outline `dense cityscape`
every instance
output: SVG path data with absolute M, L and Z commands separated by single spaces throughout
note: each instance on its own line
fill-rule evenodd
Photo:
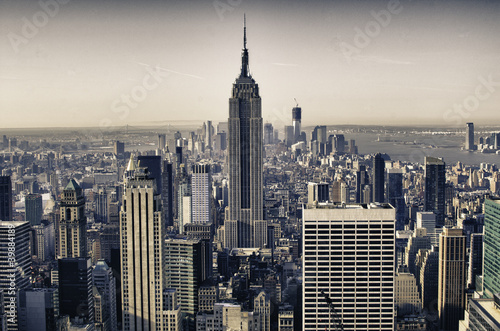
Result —
M 310 118 L 308 109 L 300 104 L 300 96 L 290 95 L 293 105 L 270 120 L 263 106 L 257 77 L 251 74 L 246 18 L 243 18 L 241 62 L 228 97 L 227 120 L 214 122 L 208 111 L 205 120 L 168 121 L 148 126 L 139 125 L 50 128 L 3 128 L 0 146 L 0 331 L 108 331 L 127 330 L 212 331 L 387 330 L 500 330 L 500 126 L 492 120 L 488 125 L 474 125 L 472 116 L 456 126 L 380 125 L 335 125 Z M 263 100 L 273 89 L 262 87 Z

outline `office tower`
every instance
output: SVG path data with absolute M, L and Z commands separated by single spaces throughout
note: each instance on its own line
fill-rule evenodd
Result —
M 439 235 L 443 228 L 436 228 L 436 215 L 432 212 L 416 212 L 416 228 L 426 228 L 426 234 L 430 240 L 430 244 L 434 246 L 439 246 Z
M 293 126 L 286 126 L 284 127 L 285 135 L 285 143 L 287 147 L 290 147 L 294 142 L 294 135 Z
M 234 229 L 225 234 L 233 237 L 228 241 L 237 247 L 265 247 L 267 225 L 263 218 L 263 146 L 263 129 L 261 103 L 258 85 L 249 73 L 248 50 L 246 46 L 246 25 L 244 31 L 244 44 L 241 71 L 233 86 L 232 96 L 229 100 L 229 114 L 228 123 L 229 129 L 228 160 L 229 182 L 229 208 L 225 225 Z M 233 238 L 236 233 L 238 238 Z
M 60 208 L 59 235 L 59 252 L 57 253 L 60 258 L 75 257 L 87 257 L 87 244 L 86 229 L 87 221 L 84 213 L 85 205 L 85 199 L 83 195 L 83 191 L 73 178 L 71 179 L 63 191 Z
M 214 128 L 212 124 L 212 121 L 207 121 L 206 130 L 205 142 L 206 148 L 211 149 L 212 149 L 212 138 L 214 134 Z
M 198 310 L 200 312 L 213 312 L 214 307 L 215 303 L 219 302 L 219 287 L 217 283 L 210 279 L 208 279 L 199 287 L 198 294 L 199 303 Z
M 109 204 L 108 199 L 108 195 L 105 187 L 99 187 L 98 191 L 94 196 L 96 206 L 95 210 L 95 214 L 94 218 L 96 222 L 98 222 L 106 224 L 108 223 L 108 215 L 109 213 L 108 208 Z
M 403 189 L 403 173 L 401 169 L 387 169 L 387 181 L 386 190 L 387 202 L 395 208 L 396 212 L 396 226 L 397 230 L 403 230 L 405 223 L 405 203 Z
M 407 246 L 405 250 L 405 262 L 408 267 L 410 273 L 415 274 L 416 272 L 416 262 L 415 264 L 417 254 L 420 249 L 431 249 L 430 239 L 427 235 L 426 228 L 417 228 L 409 239 Z
M 214 149 L 217 151 L 223 151 L 227 149 L 227 133 L 225 132 L 220 132 L 215 135 L 214 145 Z
M 315 202 L 321 203 L 330 201 L 329 200 L 329 184 L 327 183 L 314 183 L 310 182 L 309 184 L 308 182 L 308 204 L 312 204 Z
M 467 310 L 465 312 L 464 320 L 460 321 L 460 330 L 480 331 L 489 330 L 500 330 L 500 294 L 496 294 L 493 299 L 483 298 L 469 298 Z
M 337 135 L 333 135 L 329 136 L 329 143 L 331 144 L 332 148 L 332 152 L 339 153 L 344 153 L 345 149 L 345 139 L 344 135 L 340 134 L 335 134 Z
M 293 143 L 297 143 L 299 141 L 301 133 L 301 108 L 297 106 L 293 108 L 292 109 L 292 119 L 293 133 L 294 139 Z
M 116 281 L 111 269 L 104 260 L 99 260 L 93 270 L 93 284 L 98 291 L 102 299 L 102 309 L 101 318 L 103 326 L 105 326 L 104 330 L 115 331 L 117 330 L 117 318 L 116 295 Z
M 30 254 L 29 239 L 30 226 L 28 222 L 8 221 L 0 221 L 0 292 L 3 292 L 3 309 L 5 313 L 7 321 L 7 330 L 17 330 L 19 318 L 17 308 L 19 291 L 30 288 L 31 269 L 32 263 Z
M 466 271 L 465 269 L 466 239 L 462 229 L 456 229 L 444 228 L 440 236 L 439 249 L 439 266 L 438 289 L 438 308 L 440 327 L 441 330 L 458 330 L 459 320 L 463 319 L 465 304 Z
M 193 223 L 208 223 L 212 222 L 212 214 L 211 210 L 212 208 L 211 200 L 212 196 L 212 182 L 210 165 L 204 164 L 197 164 L 192 166 L 191 191 L 192 196 L 191 219 Z
M 12 221 L 12 185 L 10 176 L 0 176 L 0 221 Z
M 313 129 L 312 134 L 312 139 L 310 140 L 316 140 L 320 143 L 321 143 L 325 144 L 327 141 L 327 127 L 325 126 L 317 126 Z
M 467 150 L 472 151 L 476 149 L 474 142 L 474 124 L 472 123 L 466 123 L 467 127 L 466 128 L 465 150 Z
M 163 281 L 164 247 L 163 240 L 165 233 L 161 209 L 161 198 L 157 191 L 155 179 L 149 178 L 146 168 L 138 168 L 133 178 L 126 183 L 122 208 L 120 213 L 121 221 L 120 233 L 121 241 L 121 270 L 123 326 L 123 330 L 162 330 L 162 307 Z
M 174 194 L 173 177 L 174 179 L 173 172 L 173 168 L 172 163 L 163 160 L 162 185 L 162 205 L 163 217 L 165 226 L 173 226 L 174 222 L 173 221 L 173 200 Z
M 264 144 L 266 145 L 273 144 L 274 142 L 274 132 L 273 125 L 270 123 L 265 123 L 264 126 Z
M 25 220 L 31 224 L 32 226 L 36 225 L 40 225 L 41 223 L 43 212 L 42 196 L 39 194 L 28 194 L 25 198 Z
M 182 325 L 181 312 L 181 308 L 178 302 L 177 295 L 177 290 L 172 288 L 166 288 L 163 292 L 163 331 L 181 331 Z
M 437 304 L 438 294 L 438 284 L 436 281 L 439 276 L 439 250 L 437 246 L 433 246 L 430 250 L 425 250 L 423 261 L 422 265 L 419 271 L 420 273 L 419 282 L 420 280 L 420 291 L 422 299 L 422 309 L 435 309 L 433 305 Z M 421 253 L 424 250 L 420 250 Z
M 83 257 L 77 257 L 73 258 L 64 258 L 58 260 L 59 294 L 59 299 L 60 315 L 68 315 L 70 319 L 85 324 L 93 323 L 94 319 L 93 294 L 92 291 L 92 267 L 91 258 Z
M 59 316 L 59 305 L 58 290 L 55 288 L 37 288 L 24 290 L 19 292 L 19 330 L 28 331 L 49 331 L 56 330 L 56 321 Z
M 405 270 L 401 270 L 396 274 L 395 281 L 395 307 L 396 307 L 398 316 L 412 315 L 417 314 L 421 312 L 421 300 L 416 281 L 415 276 Z
M 179 169 L 181 165 L 182 164 L 184 163 L 183 156 L 183 151 L 181 146 L 176 146 L 175 148 L 176 158 L 175 156 L 176 162 L 176 169 Z
M 484 225 L 484 247 L 483 280 L 483 288 L 484 296 L 488 298 L 493 298 L 494 294 L 500 292 L 500 210 L 500 198 L 496 198 L 490 197 L 485 200 L 484 206 L 485 210 Z
M 124 142 L 116 141 L 114 143 L 114 154 L 117 156 L 123 156 L 123 155 L 125 151 L 125 144 Z
M 137 166 L 140 167 L 147 168 L 148 174 L 149 179 L 155 179 L 156 185 L 156 192 L 161 195 L 162 190 L 162 180 L 161 176 L 162 172 L 161 163 L 161 156 L 157 155 L 151 156 L 153 155 L 142 155 L 138 157 L 138 162 Z
M 164 134 L 159 134 L 158 137 L 158 149 L 163 150 L 165 149 L 166 143 L 166 135 Z
M 356 203 L 361 203 L 363 199 L 362 198 L 362 194 L 363 188 L 367 185 L 369 185 L 369 179 L 368 174 L 364 165 L 359 165 L 358 171 L 356 173 Z
M 169 238 L 165 240 L 165 288 L 176 288 L 178 300 L 181 307 L 182 317 L 189 329 L 193 331 L 195 316 L 198 310 L 198 289 L 204 280 L 208 277 L 211 266 L 208 262 L 208 254 L 207 243 L 202 240 L 175 239 Z
M 424 211 L 433 211 L 436 215 L 436 227 L 440 227 L 444 226 L 445 204 L 445 185 L 446 181 L 445 170 L 445 162 L 441 159 L 430 157 L 425 157 L 425 179 L 424 202 Z
M 346 184 L 341 180 L 336 180 L 338 181 L 334 181 L 332 184 L 331 196 L 330 201 L 334 203 L 342 203 L 342 184 Z
M 395 236 L 395 210 L 388 204 L 350 205 L 343 207 L 336 205 L 323 204 L 315 208 L 310 206 L 303 210 L 303 230 L 302 237 L 304 241 L 303 286 L 302 293 L 303 313 L 302 330 L 329 330 L 333 324 L 339 327 L 339 322 L 342 318 L 344 330 L 393 330 L 394 308 Z M 338 318 L 333 316 L 322 293 L 322 290 L 331 299 Z
M 49 261 L 54 259 L 55 255 L 55 226 L 54 222 L 43 221 L 40 225 L 32 226 L 32 228 L 34 231 L 34 241 L 33 245 L 35 249 L 35 254 L 40 261 Z
M 179 180 L 177 197 L 178 201 L 178 208 L 177 206 L 178 214 L 178 222 L 177 226 L 180 235 L 184 232 L 184 226 L 192 222 L 192 205 L 191 178 L 186 172 L 184 165 L 181 165 L 180 170 L 181 175 Z
M 271 322 L 270 324 L 271 316 L 271 302 L 269 296 L 265 291 L 261 291 L 254 299 L 254 305 L 253 303 L 254 311 L 253 309 L 254 314 L 258 314 L 259 324 L 259 331 L 271 331 Z
M 372 189 L 373 195 L 373 202 L 383 203 L 385 200 L 384 191 L 385 193 L 385 161 L 380 153 L 377 153 L 373 159 L 372 176 L 373 185 Z
M 476 277 L 483 274 L 483 243 L 484 235 L 477 233 L 472 233 L 470 239 L 470 247 L 468 269 L 467 285 L 469 289 L 475 289 Z

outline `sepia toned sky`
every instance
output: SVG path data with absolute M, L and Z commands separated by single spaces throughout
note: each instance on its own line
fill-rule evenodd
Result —
M 178 1 L 82 0 L 1 0 L 0 5 L 0 128 L 146 125 L 179 121 L 226 121 L 228 116 L 228 101 L 233 83 L 240 70 L 244 12 L 247 18 L 247 33 L 251 73 L 259 85 L 264 119 L 280 128 L 291 121 L 291 111 L 296 99 L 302 108 L 303 125 L 328 124 L 347 124 L 463 126 L 470 121 L 483 125 L 500 125 L 500 1 L 406 0 L 394 1 L 215 0 Z

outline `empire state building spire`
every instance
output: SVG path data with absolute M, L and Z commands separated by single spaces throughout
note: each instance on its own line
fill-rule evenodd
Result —
M 246 33 L 246 15 L 244 15 L 244 42 L 244 46 L 242 54 L 242 64 L 241 69 L 240 78 L 249 77 L 251 77 L 249 73 L 249 67 L 248 50 L 246 46 L 247 42 Z

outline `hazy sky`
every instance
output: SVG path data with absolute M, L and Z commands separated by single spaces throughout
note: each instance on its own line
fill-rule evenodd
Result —
M 278 1 L 230 0 L 177 1 L 1 0 L 0 5 L 0 128 L 57 126 L 142 125 L 184 120 L 226 121 L 228 116 L 228 100 L 234 80 L 239 73 L 241 60 L 243 13 L 246 13 L 250 69 L 260 88 L 264 120 L 272 122 L 280 128 L 291 121 L 291 109 L 296 98 L 303 110 L 303 124 L 308 125 L 320 124 L 461 125 L 469 121 L 500 126 L 500 1 L 354 1 Z

